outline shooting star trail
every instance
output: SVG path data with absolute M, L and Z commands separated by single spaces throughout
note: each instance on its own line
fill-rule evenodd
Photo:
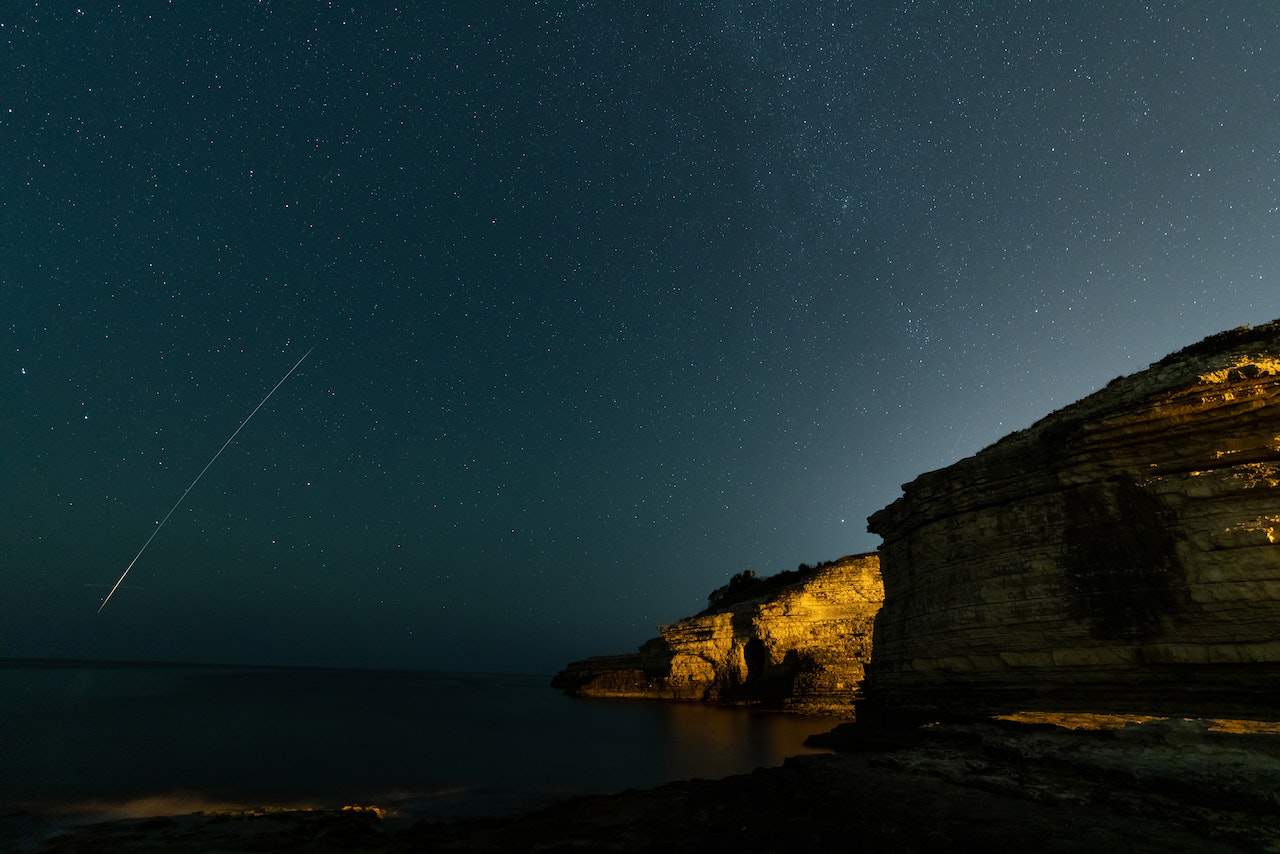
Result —
M 100 614 L 154 538 L 194 487 L 220 455 L 275 392 L 292 374 L 313 351 L 314 347 L 306 352 L 276 384 L 240 424 L 217 451 L 157 525 L 102 602 L 97 612 Z

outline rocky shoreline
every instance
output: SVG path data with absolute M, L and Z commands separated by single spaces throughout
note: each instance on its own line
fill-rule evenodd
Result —
M 1280 851 L 1280 480 L 1280 325 L 1279 321 L 1215 335 L 1125 378 L 960 462 L 917 478 L 892 505 L 870 516 L 870 529 L 885 538 L 880 550 L 762 579 L 743 574 L 712 594 L 706 610 L 665 627 L 636 654 L 574 661 L 553 683 L 572 695 L 754 704 L 859 716 L 817 740 L 831 754 L 797 757 L 750 774 L 568 800 L 513 816 L 421 821 L 374 804 L 329 810 L 201 814 L 91 825 L 49 837 L 34 849 L 46 852 L 347 851 L 790 851 L 795 850 Z

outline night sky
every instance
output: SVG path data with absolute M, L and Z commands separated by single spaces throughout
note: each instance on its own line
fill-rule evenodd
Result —
M 7 3 L 0 15 L 0 654 L 549 672 L 571 657 L 630 650 L 744 567 L 767 573 L 876 547 L 864 521 L 919 473 L 945 465 L 1207 333 L 1280 316 L 1280 6 L 1273 1 L 1209 3 L 463 3 L 446 6 L 331 3 L 95 3 Z M 169 521 L 101 616 L 96 606 L 158 521 L 226 437 L 301 354 L 316 350 L 235 440 Z

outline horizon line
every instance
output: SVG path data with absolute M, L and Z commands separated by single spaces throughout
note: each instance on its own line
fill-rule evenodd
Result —
M 71 667 L 89 665 L 103 667 L 141 667 L 145 666 L 282 670 L 311 670 L 379 673 L 434 674 L 447 675 L 466 674 L 500 676 L 552 676 L 552 673 L 475 670 L 446 670 L 431 668 L 393 667 L 366 667 L 349 665 L 245 663 L 199 660 L 161 659 L 150 660 L 128 659 L 104 659 L 38 656 L 0 656 L 0 666 L 19 664 Z

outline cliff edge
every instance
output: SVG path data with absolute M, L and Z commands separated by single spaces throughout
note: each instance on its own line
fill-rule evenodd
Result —
M 1218 334 L 1122 379 L 949 467 L 919 476 L 894 503 L 869 518 L 869 530 L 880 535 L 886 602 L 876 621 L 874 649 L 860 715 L 904 722 L 1042 708 L 1273 718 L 1280 709 L 1280 327 L 1279 321 Z
M 660 636 L 645 643 L 636 654 L 590 658 L 572 663 L 552 680 L 552 685 L 576 696 L 642 698 L 732 704 L 756 704 L 795 711 L 850 713 L 870 654 L 872 622 L 884 598 L 877 554 L 847 556 L 828 563 L 759 579 L 745 572 L 711 594 L 707 610 L 660 628 Z

